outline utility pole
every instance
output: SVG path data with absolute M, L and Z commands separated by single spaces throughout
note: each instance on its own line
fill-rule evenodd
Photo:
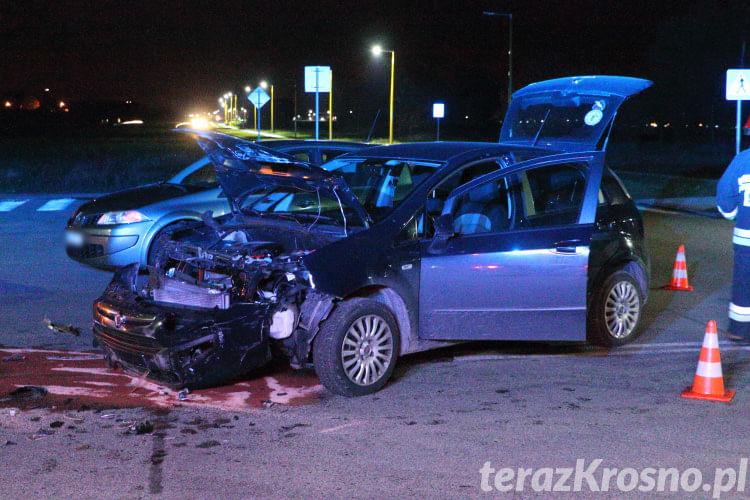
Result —
M 508 87 L 507 102 L 509 107 L 512 96 L 512 77 L 513 61 L 512 57 L 513 49 L 513 13 L 503 13 L 491 11 L 484 11 L 482 15 L 493 16 L 507 17 L 509 21 L 509 27 L 508 32 L 509 36 L 508 47 Z

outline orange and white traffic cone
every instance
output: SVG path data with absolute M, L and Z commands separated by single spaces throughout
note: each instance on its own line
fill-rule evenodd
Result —
M 682 392 L 682 397 L 686 398 L 725 402 L 730 402 L 735 393 L 731 390 L 725 390 L 721 363 L 716 325 L 714 320 L 708 322 L 693 384 Z
M 663 287 L 665 290 L 688 291 L 692 291 L 695 289 L 688 284 L 688 279 L 684 245 L 679 245 L 674 265 L 672 278 L 670 284 Z

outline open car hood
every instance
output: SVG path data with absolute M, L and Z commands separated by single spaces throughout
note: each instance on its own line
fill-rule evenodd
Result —
M 257 191 L 268 186 L 294 187 L 301 190 L 314 192 L 318 189 L 355 210 L 365 223 L 369 223 L 371 219 L 345 181 L 340 177 L 319 167 L 300 160 L 290 155 L 235 137 L 215 132 L 181 128 L 174 130 L 195 136 L 199 145 L 205 152 L 215 168 L 218 180 L 233 212 L 240 212 L 236 201 L 245 194 Z
M 651 86 L 652 81 L 629 77 L 595 75 L 591 76 L 567 77 L 534 83 L 515 92 L 504 121 L 500 136 L 500 142 L 549 148 L 564 151 L 604 150 L 617 111 L 625 99 Z

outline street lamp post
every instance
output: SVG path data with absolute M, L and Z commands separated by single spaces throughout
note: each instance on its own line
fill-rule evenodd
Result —
M 507 17 L 509 20 L 509 40 L 508 57 L 509 61 L 508 76 L 508 105 L 510 105 L 512 93 L 512 51 L 513 29 L 513 17 L 512 13 L 503 13 L 491 11 L 484 11 L 482 15 L 492 16 L 496 16 Z
M 274 133 L 274 86 L 272 83 L 270 86 L 270 121 L 271 132 Z M 264 90 L 268 88 L 269 84 L 265 80 L 260 83 L 260 85 Z
M 381 53 L 386 52 L 391 53 L 391 64 L 390 87 L 390 96 L 389 119 L 389 144 L 392 144 L 393 140 L 393 117 L 394 95 L 394 82 L 395 60 L 395 51 L 382 49 L 379 45 L 372 46 L 372 51 L 375 56 L 380 56 Z

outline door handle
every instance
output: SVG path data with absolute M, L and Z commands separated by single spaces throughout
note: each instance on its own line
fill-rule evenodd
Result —
M 577 246 L 579 246 L 582 240 L 576 239 L 571 240 L 567 240 L 556 242 L 554 245 L 554 250 L 556 253 L 567 254 L 577 254 Z

